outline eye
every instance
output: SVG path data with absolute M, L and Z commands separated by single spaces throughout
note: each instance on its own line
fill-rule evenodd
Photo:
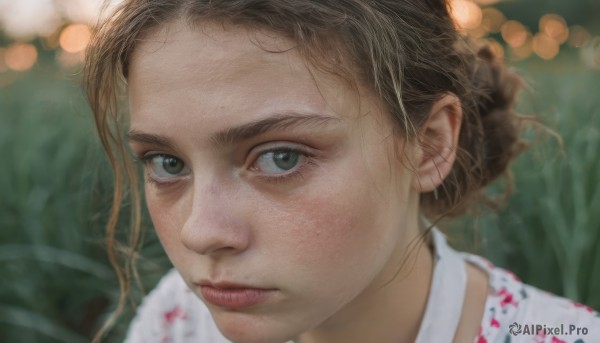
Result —
M 148 176 L 151 180 L 159 182 L 166 182 L 173 181 L 173 179 L 189 174 L 189 169 L 182 160 L 174 156 L 162 154 L 157 154 L 144 157 L 142 159 L 149 170 Z
M 299 151 L 286 148 L 287 149 L 281 149 L 264 152 L 258 158 L 255 164 L 257 168 L 266 174 L 283 174 L 295 168 L 299 164 L 300 160 L 304 155 Z

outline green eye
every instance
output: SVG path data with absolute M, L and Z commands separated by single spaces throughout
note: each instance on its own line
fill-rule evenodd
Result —
M 184 163 L 178 159 L 171 156 L 166 156 L 162 158 L 162 169 L 169 174 L 174 175 L 176 175 L 182 172 L 185 167 Z
M 277 167 L 283 170 L 290 170 L 298 164 L 299 156 L 299 152 L 289 151 L 279 151 L 273 153 L 273 161 Z
M 149 177 L 154 180 L 159 182 L 164 181 L 170 181 L 175 178 L 189 174 L 189 169 L 182 160 L 170 155 L 159 154 L 157 155 L 149 156 L 145 158 L 147 167 L 149 170 Z
M 282 174 L 294 168 L 298 165 L 300 159 L 301 153 L 297 151 L 286 149 L 268 151 L 260 155 L 256 163 L 257 167 L 266 174 Z

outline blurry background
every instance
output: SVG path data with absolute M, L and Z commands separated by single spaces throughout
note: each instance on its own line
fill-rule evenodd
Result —
M 0 0 L 0 157 L 0 309 L 0 342 L 86 342 L 114 307 L 118 289 L 104 252 L 103 229 L 111 201 L 111 177 L 92 125 L 92 117 L 85 103 L 80 84 L 80 70 L 93 23 L 99 12 L 101 0 Z M 530 88 L 521 95 L 520 113 L 535 116 L 562 136 L 563 142 L 533 130 L 526 133 L 534 148 L 518 159 L 513 168 L 516 188 L 508 205 L 497 213 L 486 212 L 450 225 L 449 234 L 455 244 L 488 257 L 495 263 L 511 270 L 528 283 L 600 309 L 600 71 L 600 0 L 516 0 L 510 1 L 478 0 L 454 0 L 453 14 L 461 31 L 477 40 L 489 41 L 504 61 L 527 79 Z M 140 263 L 140 271 L 147 289 L 152 287 L 169 265 L 147 221 L 148 234 Z M 120 341 L 132 313 L 125 313 L 108 341 Z

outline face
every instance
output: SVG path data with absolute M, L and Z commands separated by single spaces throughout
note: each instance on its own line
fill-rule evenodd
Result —
M 146 200 L 154 225 L 167 254 L 190 288 L 206 303 L 222 333 L 235 342 L 282 342 L 307 331 L 338 324 L 362 303 L 367 303 L 375 290 L 393 277 L 406 250 L 409 235 L 417 230 L 417 198 L 411 184 L 413 176 L 393 154 L 395 144 L 401 144 L 391 136 L 391 124 L 383 108 L 367 90 L 353 88 L 338 78 L 310 67 L 287 40 L 272 33 L 251 31 L 239 27 L 208 24 L 192 29 L 183 24 L 172 24 L 142 39 L 132 56 L 128 81 L 131 118 L 130 142 L 133 151 L 143 160 L 146 173 Z M 219 303 L 201 285 L 221 282 L 241 284 L 245 287 L 268 289 L 247 295 L 237 305 Z M 273 48 L 286 51 L 273 54 Z

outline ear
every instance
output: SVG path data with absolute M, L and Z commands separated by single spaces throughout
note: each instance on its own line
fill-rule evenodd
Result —
M 455 161 L 461 125 L 463 114 L 460 99 L 455 95 L 451 93 L 447 93 L 437 100 L 432 107 L 427 120 L 419 132 L 416 161 L 416 177 L 413 178 L 412 187 L 419 192 L 427 192 L 432 191 L 443 182 L 445 178 L 450 172 Z

